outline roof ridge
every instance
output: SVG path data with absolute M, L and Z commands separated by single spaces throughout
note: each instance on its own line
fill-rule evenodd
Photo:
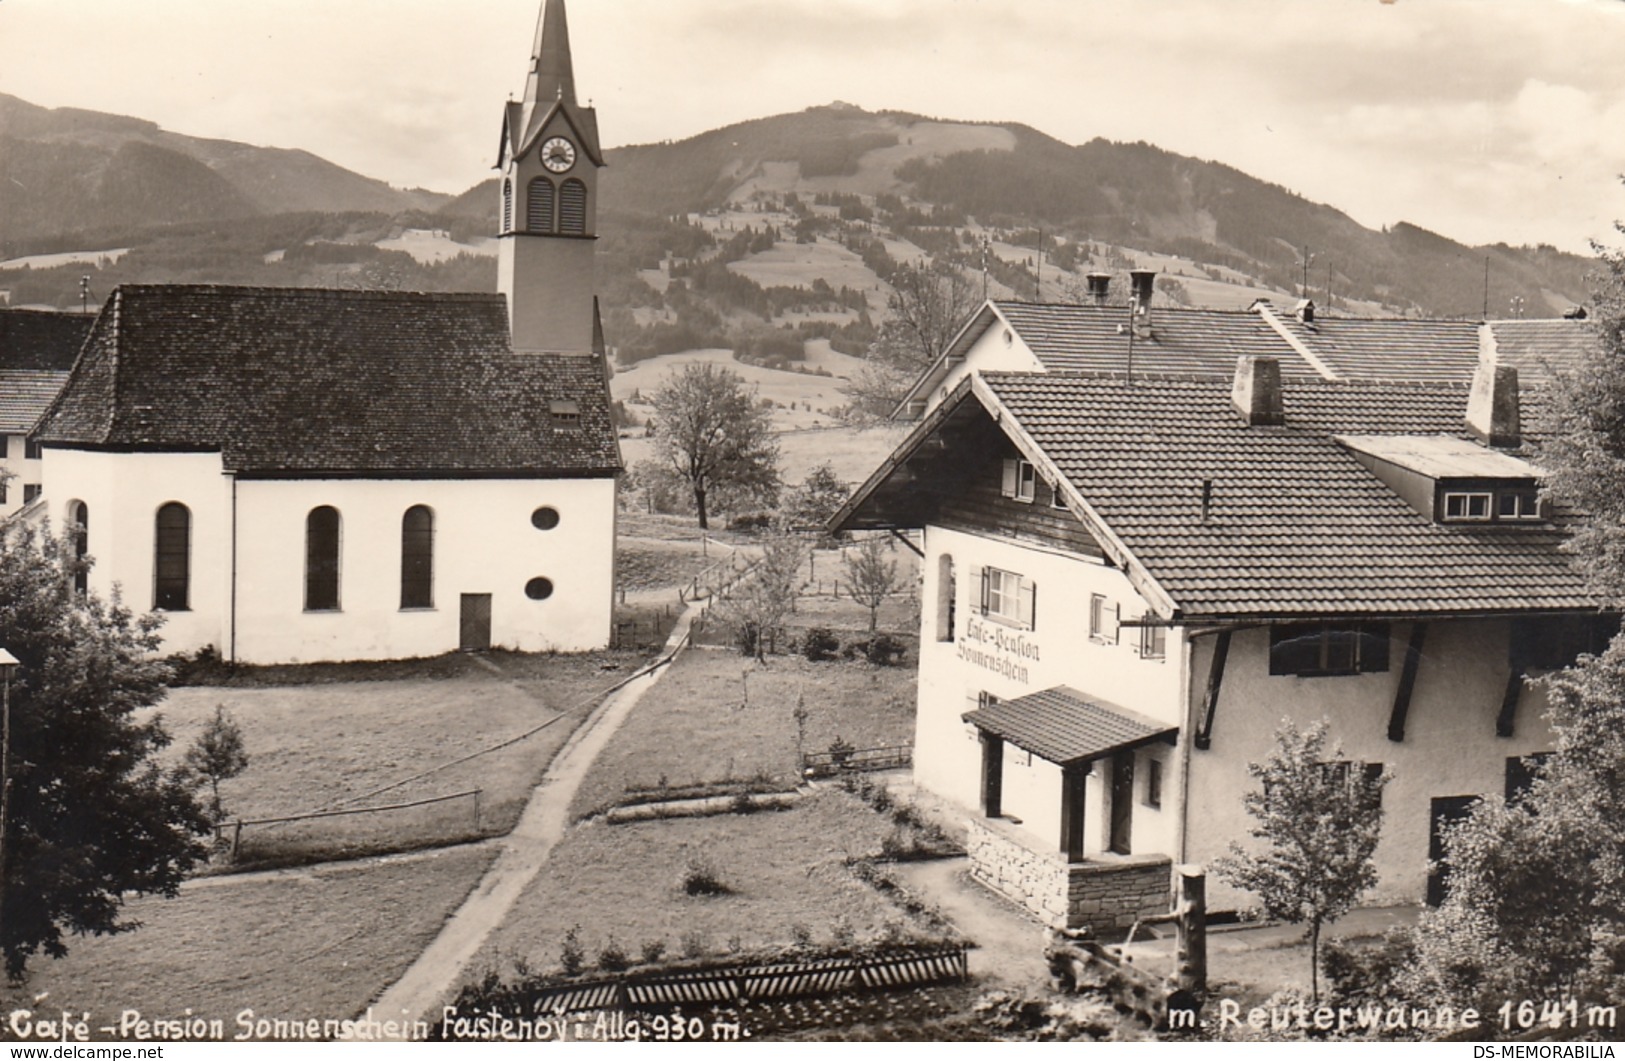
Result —
M 496 292 L 387 291 L 383 290 L 310 287 L 282 287 L 262 285 L 198 284 L 173 283 L 161 284 L 138 284 L 127 283 L 116 286 L 113 293 L 151 294 L 166 292 L 232 295 L 240 297 L 261 297 L 383 301 L 398 300 L 425 300 L 459 302 L 499 302 L 504 296 Z

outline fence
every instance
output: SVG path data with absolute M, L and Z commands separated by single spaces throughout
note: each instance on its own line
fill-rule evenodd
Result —
M 244 828 L 286 824 L 323 819 L 406 810 L 464 799 L 472 799 L 473 831 L 477 833 L 480 827 L 482 789 L 473 789 L 422 799 L 368 807 L 329 810 L 277 817 L 217 823 L 215 830 L 217 839 L 223 838 L 227 830 L 231 832 L 230 853 L 234 857 L 240 852 Z
M 811 778 L 832 776 L 839 773 L 853 771 L 873 771 L 904 768 L 912 765 L 912 748 L 909 744 L 861 749 L 805 753 L 801 756 L 802 776 Z
M 964 980 L 968 976 L 966 944 L 949 944 L 879 953 L 737 965 L 689 970 L 654 970 L 630 972 L 611 978 L 563 984 L 543 984 L 504 991 L 502 1000 L 480 999 L 478 1009 L 508 1010 L 531 1015 L 669 1008 L 689 1004 L 726 1005 L 749 1001 L 777 1001 L 859 991 L 882 991 Z

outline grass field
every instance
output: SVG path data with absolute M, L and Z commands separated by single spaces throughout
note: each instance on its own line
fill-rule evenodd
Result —
M 223 784 L 221 793 L 230 816 L 251 819 L 286 816 L 344 806 L 376 806 L 481 788 L 479 819 L 476 823 L 472 798 L 427 807 L 246 829 L 241 862 L 251 864 L 333 858 L 408 849 L 508 831 L 551 757 L 603 691 L 635 670 L 643 658 L 626 652 L 577 656 L 488 656 L 497 673 L 483 668 L 446 680 L 381 681 L 249 688 L 192 687 L 173 690 L 161 709 L 175 741 L 170 753 L 177 755 L 192 742 L 217 705 L 223 705 L 242 729 L 250 761 L 244 774 Z M 373 792 L 522 735 L 553 718 L 558 720 L 527 738 L 371 797 Z
M 763 775 L 788 786 L 796 782 L 798 765 L 794 713 L 799 695 L 807 713 L 805 751 L 823 751 L 838 736 L 859 747 L 911 743 L 913 728 L 915 670 L 909 666 L 885 668 L 858 662 L 811 663 L 797 657 L 772 657 L 765 667 L 727 649 L 699 649 L 682 656 L 635 710 L 600 758 L 570 807 L 573 819 L 618 801 L 629 787 L 655 787 L 663 776 L 670 785 Z
M 218 880 L 189 885 L 177 899 L 134 899 L 126 911 L 143 926 L 131 934 L 69 941 L 70 954 L 62 960 L 35 958 L 22 985 L 0 985 L 0 1009 L 30 1008 L 41 1014 L 88 1013 L 92 1029 L 119 1022 L 121 1012 L 132 1009 L 149 1019 L 178 1019 L 190 1015 L 224 1022 L 226 1038 L 237 1034 L 236 1016 L 246 1008 L 266 1017 L 345 1019 L 357 1015 L 410 965 L 484 872 L 494 852 L 457 847 L 428 856 L 321 868 L 252 879 Z
M 490 971 L 509 978 L 522 968 L 540 972 L 558 967 L 565 934 L 575 925 L 588 963 L 612 940 L 636 959 L 645 943 L 660 943 L 668 957 L 770 949 L 790 945 L 803 929 L 815 945 L 870 939 L 885 933 L 932 931 L 853 875 L 844 860 L 876 853 L 893 828 L 891 821 L 840 790 L 826 787 L 788 811 L 611 825 L 599 820 L 579 825 L 555 848 L 546 867 L 469 967 L 472 980 Z M 704 897 L 686 894 L 681 877 L 696 859 L 712 866 L 729 893 Z

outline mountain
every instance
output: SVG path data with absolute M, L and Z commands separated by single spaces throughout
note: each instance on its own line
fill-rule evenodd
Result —
M 450 197 L 420 190 L 403 191 L 335 165 L 305 151 L 258 147 L 230 141 L 196 138 L 169 132 L 146 120 L 71 108 L 46 109 L 0 93 L 0 204 L 0 246 L 8 251 L 43 237 L 113 227 L 127 230 L 132 224 L 159 225 L 292 212 L 396 212 L 435 209 Z

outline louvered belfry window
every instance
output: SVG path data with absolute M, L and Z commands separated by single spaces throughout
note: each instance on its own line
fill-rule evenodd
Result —
M 530 182 L 527 201 L 527 231 L 534 233 L 551 233 L 553 229 L 553 221 L 555 190 L 551 181 L 543 177 L 537 177 Z
M 586 235 L 587 191 L 584 183 L 575 179 L 564 181 L 560 196 L 560 232 L 569 235 Z
M 512 232 L 513 200 L 512 183 L 511 179 L 505 179 L 503 183 L 502 196 L 502 218 L 501 229 L 502 233 Z

